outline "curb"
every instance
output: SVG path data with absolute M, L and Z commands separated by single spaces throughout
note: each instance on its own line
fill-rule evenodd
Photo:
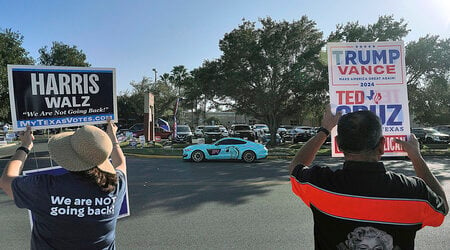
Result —
M 132 156 L 142 158 L 150 158 L 157 159 L 172 158 L 176 159 L 177 158 L 182 159 L 182 156 L 178 156 L 164 155 L 150 155 L 138 154 L 128 153 L 124 153 L 125 156 Z

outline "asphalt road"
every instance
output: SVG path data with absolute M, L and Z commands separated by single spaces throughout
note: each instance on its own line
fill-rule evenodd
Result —
M 197 164 L 176 159 L 151 159 L 127 157 L 131 216 L 119 220 L 117 228 L 117 249 L 313 249 L 312 218 L 311 213 L 298 197 L 291 193 L 287 170 L 288 160 L 264 160 L 250 165 L 239 162 L 206 162 Z M 29 249 L 30 227 L 27 212 L 18 208 L 2 193 L 0 197 L 0 235 L 1 249 Z M 450 222 L 446 221 L 440 228 L 427 227 L 418 232 L 416 240 L 416 249 L 447 249 L 450 238 Z M 444 186 L 446 193 L 450 194 L 450 176 L 449 159 L 440 157 L 426 158 L 432 170 Z M 390 160 L 385 162 L 389 169 L 410 175 L 414 173 L 405 160 Z M 48 157 L 44 154 L 27 160 L 26 169 L 50 166 Z M 339 159 L 317 158 L 317 163 L 336 167 L 340 165 Z M 1 171 L 7 161 L 3 158 L 0 162 Z

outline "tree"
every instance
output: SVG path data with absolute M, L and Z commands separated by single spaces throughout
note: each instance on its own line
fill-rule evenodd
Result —
M 276 131 L 283 118 L 292 116 L 294 114 L 303 114 L 306 106 L 314 100 L 321 102 L 325 98 L 326 70 L 320 59 L 320 52 L 324 44 L 322 33 L 318 31 L 314 22 L 303 16 L 300 20 L 291 22 L 284 21 L 276 22 L 269 18 L 259 20 L 261 27 L 257 28 L 255 22 L 243 20 L 243 24 L 226 35 L 219 43 L 220 48 L 223 53 L 220 59 L 208 65 L 210 74 L 205 74 L 205 79 L 199 81 L 207 84 L 207 89 L 218 98 L 230 106 L 239 113 L 248 114 L 266 123 L 269 127 L 272 136 L 271 142 L 276 144 Z
M 406 51 L 405 55 L 407 80 L 410 109 L 416 122 L 429 125 L 448 122 L 448 117 L 450 106 L 448 99 L 449 89 L 450 57 L 450 39 L 440 40 L 438 36 L 432 36 L 428 35 L 416 41 L 409 42 L 406 46 Z M 378 21 L 374 24 L 366 26 L 359 25 L 358 22 L 350 22 L 345 25 L 338 25 L 336 31 L 332 32 L 327 41 L 362 42 L 400 40 L 407 35 L 410 31 L 402 18 L 400 21 L 395 21 L 393 16 L 381 16 Z
M 70 46 L 65 44 L 61 42 L 53 42 L 50 51 L 46 45 L 38 50 L 40 55 L 39 60 L 41 65 L 62 66 L 74 66 L 89 67 L 90 65 L 86 60 L 86 56 L 82 50 L 78 50 L 76 45 Z
M 416 93 L 413 97 L 413 100 L 410 99 L 410 104 L 413 108 L 414 112 L 414 119 L 424 125 L 430 126 L 440 124 L 450 124 L 450 92 L 449 81 L 448 77 L 436 76 L 427 77 L 427 85 L 424 87 L 415 89 Z
M 221 122 L 219 118 L 215 117 L 210 117 L 204 120 L 205 124 L 212 125 L 216 125 L 221 124 Z
M 179 88 L 182 87 L 184 81 L 190 76 L 186 68 L 182 65 L 177 65 L 179 66 L 174 66 L 172 70 L 171 69 L 171 74 L 169 77 L 170 82 L 172 82 L 175 86 Z
M 152 83 L 149 77 L 143 77 L 141 81 L 137 82 L 131 82 L 130 84 L 133 88 L 131 92 L 125 92 L 120 96 L 118 98 L 119 117 L 125 121 L 132 120 L 143 121 L 144 113 L 144 96 L 150 92 L 154 95 L 155 101 L 155 117 L 159 118 L 163 118 L 167 120 L 171 120 L 174 110 L 174 105 L 177 98 L 177 91 L 175 82 L 179 81 L 179 82 L 183 81 L 185 77 L 190 77 L 186 69 L 182 66 L 175 66 L 171 74 L 165 73 L 161 75 L 160 79 Z
M 361 25 L 357 22 L 349 22 L 345 25 L 339 23 L 336 27 L 336 31 L 332 32 L 328 38 L 328 42 L 363 42 L 386 41 L 395 41 L 400 40 L 408 34 L 410 30 L 407 28 L 407 24 L 402 17 L 399 21 L 395 21 L 393 15 L 389 15 L 385 16 L 380 16 L 378 20 L 375 24 L 370 24 L 366 26 Z
M 130 84 L 133 88 L 131 92 L 127 91 L 123 93 L 119 96 L 117 100 L 118 104 L 119 117 L 124 120 L 128 122 L 129 121 L 142 122 L 144 119 L 144 96 L 150 92 L 150 87 L 151 83 L 149 77 L 143 77 L 141 81 L 137 82 L 131 82 Z
M 184 95 L 186 99 L 190 100 L 193 107 L 192 111 L 195 115 L 196 124 L 199 124 L 200 116 L 204 117 L 203 118 L 203 122 L 206 123 L 206 116 L 207 106 L 210 106 L 216 108 L 214 104 L 214 99 L 217 95 L 215 90 L 218 89 L 223 82 L 220 72 L 221 62 L 218 60 L 209 61 L 205 60 L 200 68 L 194 69 L 191 73 L 192 77 L 183 82 Z
M 8 64 L 25 65 L 30 65 L 34 64 L 33 58 L 29 56 L 29 53 L 22 47 L 23 39 L 24 38 L 19 32 L 14 32 L 10 29 L 6 29 L 4 30 L 0 29 L 0 120 L 7 121 L 7 122 L 11 121 L 10 112 L 9 90 L 8 86 L 7 67 Z
M 406 47 L 406 61 L 408 81 L 408 90 L 410 102 L 410 107 L 413 112 L 415 121 L 425 125 L 446 124 L 450 123 L 450 59 L 450 39 L 439 39 L 439 36 L 433 36 L 428 35 L 418 39 L 420 40 L 411 42 Z

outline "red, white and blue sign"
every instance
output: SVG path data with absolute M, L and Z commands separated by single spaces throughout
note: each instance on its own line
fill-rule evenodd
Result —
M 409 108 L 408 103 L 404 45 L 403 40 L 393 42 L 368 42 L 334 43 L 327 43 L 330 99 L 333 112 L 340 111 L 344 114 L 361 110 L 369 110 L 375 113 L 380 117 L 386 142 L 384 147 L 386 156 L 405 156 L 406 154 L 399 145 L 393 142 L 395 138 L 406 140 L 410 133 Z M 332 157 L 343 156 L 338 148 L 335 139 L 337 133 L 336 128 L 332 131 Z
M 55 128 L 79 126 L 90 124 L 100 124 L 105 123 L 110 116 L 113 121 L 117 121 L 117 108 L 115 76 L 115 68 L 66 67 L 19 65 L 8 65 L 8 77 L 13 131 L 24 130 L 28 124 L 35 129 Z

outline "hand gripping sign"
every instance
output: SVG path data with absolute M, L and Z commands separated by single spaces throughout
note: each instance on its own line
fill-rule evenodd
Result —
M 394 143 L 394 138 L 406 140 L 410 133 L 410 127 L 404 50 L 404 45 L 402 41 L 394 42 L 368 42 L 334 43 L 327 43 L 329 78 L 330 101 L 334 112 L 340 111 L 344 114 L 361 110 L 370 110 L 379 116 L 386 141 L 384 147 L 386 156 L 405 156 L 406 154 L 398 144 Z M 335 138 L 337 133 L 335 128 L 332 132 L 332 157 L 343 156 L 336 144 Z
M 13 128 L 15 131 L 22 130 L 29 125 L 36 129 L 55 128 L 76 126 L 80 126 L 88 124 L 99 124 L 106 123 L 106 118 L 111 117 L 113 121 L 117 121 L 117 109 L 115 75 L 115 69 L 109 68 L 65 67 L 32 66 L 16 65 L 8 65 L 8 78 L 10 93 L 10 99 Z

